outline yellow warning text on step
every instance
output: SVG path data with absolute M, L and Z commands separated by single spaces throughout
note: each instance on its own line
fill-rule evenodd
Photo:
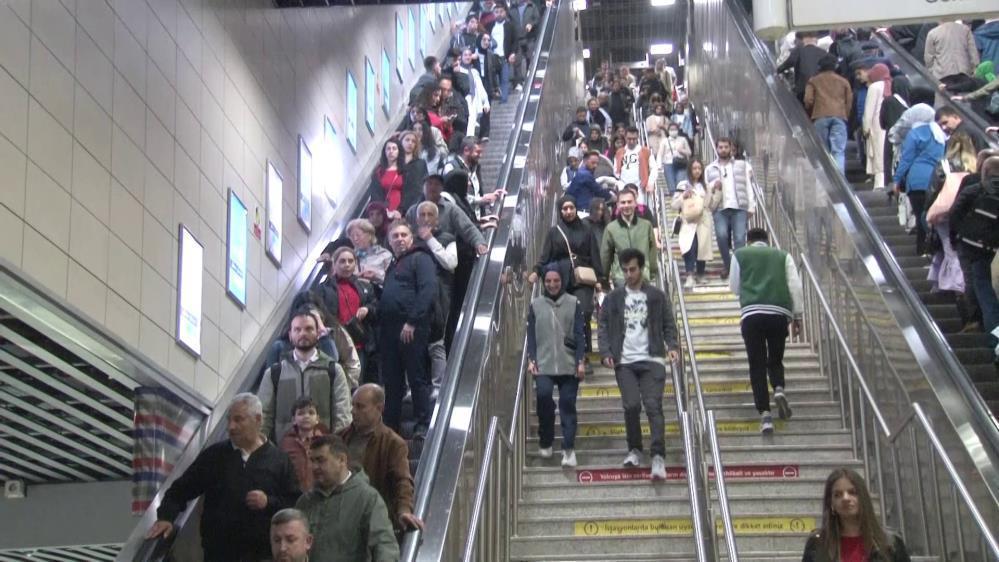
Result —
M 751 386 L 749 382 L 710 382 L 702 383 L 702 391 L 706 394 L 744 392 L 751 392 Z M 597 385 L 595 386 L 584 386 L 579 389 L 579 397 L 584 398 L 618 398 L 621 396 L 619 388 L 615 385 Z M 673 389 L 672 384 L 666 384 L 665 389 L 664 396 L 669 397 L 673 395 Z
M 688 325 L 693 326 L 707 326 L 730 325 L 739 325 L 742 319 L 738 317 L 697 317 L 695 318 L 688 318 Z
M 584 424 L 579 425 L 578 435 L 585 437 L 618 437 L 626 435 L 624 424 L 608 423 Z M 715 423 L 719 434 L 754 433 L 759 432 L 760 425 L 758 421 L 728 420 L 720 420 Z M 679 434 L 679 427 L 677 423 L 665 423 L 665 434 Z M 641 426 L 642 436 L 650 436 L 650 426 L 644 422 Z M 786 423 L 782 420 L 774 420 L 775 429 L 779 431 L 786 427 Z
M 762 535 L 785 534 L 798 534 L 810 532 L 817 527 L 817 520 L 813 517 L 797 517 L 762 516 L 758 517 L 734 517 L 732 521 L 735 535 Z M 716 527 L 719 534 L 725 534 L 722 522 L 719 518 L 716 522 Z
M 662 536 L 692 536 L 692 524 L 690 518 L 672 518 L 666 519 L 607 520 L 599 521 L 576 521 L 574 525 L 574 536 L 586 536 L 591 537 L 606 536 L 641 536 L 645 535 Z

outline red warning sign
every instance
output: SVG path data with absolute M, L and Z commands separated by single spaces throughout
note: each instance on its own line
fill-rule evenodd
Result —
M 781 478 L 789 479 L 798 478 L 800 474 L 799 465 L 729 465 L 724 468 L 725 478 L 730 479 Z M 605 469 L 577 470 L 577 482 L 584 485 L 600 483 L 651 480 L 650 468 L 609 468 Z M 666 468 L 666 480 L 681 480 L 686 478 L 686 471 L 684 466 L 671 466 Z M 709 478 L 714 478 L 714 470 L 712 466 L 709 470 Z

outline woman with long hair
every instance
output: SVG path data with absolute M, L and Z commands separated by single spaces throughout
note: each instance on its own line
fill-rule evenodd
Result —
M 402 151 L 401 164 L 404 180 L 401 202 L 399 212 L 403 214 L 414 204 L 418 202 L 422 194 L 424 180 L 429 174 L 427 164 L 420 156 L 421 150 L 421 137 L 414 131 L 404 131 L 400 136 L 399 140 Z
M 394 139 L 389 139 L 384 143 L 379 163 L 373 173 L 369 189 L 371 200 L 384 202 L 390 213 L 390 217 L 398 217 L 405 208 L 399 211 L 403 198 L 403 189 L 405 181 L 401 162 L 402 148 L 399 142 Z
M 429 121 L 425 121 L 413 123 L 412 130 L 420 137 L 420 158 L 426 162 L 428 171 L 434 173 L 438 173 L 447 157 L 448 151 L 447 144 L 443 137 L 442 133 L 435 127 L 429 124 Z
M 442 91 L 438 87 L 431 88 L 427 87 L 422 91 L 418 100 L 418 105 L 422 107 L 426 110 L 430 124 L 440 130 L 444 138 L 445 142 L 449 142 L 453 131 L 453 127 L 451 123 L 451 119 L 442 115 Z
M 707 191 L 703 176 L 704 165 L 701 161 L 694 159 L 689 162 L 689 177 L 679 182 L 672 203 L 673 209 L 680 212 L 683 221 L 677 238 L 684 260 L 686 276 L 684 284 L 684 288 L 693 288 L 696 283 L 702 283 L 706 268 L 706 262 L 713 259 L 712 239 L 714 230 L 712 214 L 707 208 Z
M 840 468 L 832 471 L 825 484 L 822 508 L 822 527 L 814 531 L 807 541 L 801 562 L 910 562 L 910 557 L 901 538 L 886 533 L 877 518 L 871 497 L 864 480 L 857 472 L 848 468 Z
M 603 134 L 603 130 L 598 123 L 590 123 L 589 135 L 586 140 L 589 149 L 605 155 L 609 147 L 609 143 L 607 139 Z
M 663 165 L 663 170 L 670 195 L 677 190 L 679 183 L 687 177 L 687 166 L 682 164 L 682 161 L 690 158 L 692 154 L 691 148 L 686 138 L 680 135 L 680 125 L 670 122 L 667 126 L 667 135 L 660 145 L 657 157 L 658 161 Z
M 648 138 L 650 153 L 658 155 L 660 144 L 666 135 L 669 122 L 669 117 L 666 112 L 666 108 L 665 104 L 655 101 L 658 95 L 653 95 L 652 114 L 647 117 L 645 122 Z

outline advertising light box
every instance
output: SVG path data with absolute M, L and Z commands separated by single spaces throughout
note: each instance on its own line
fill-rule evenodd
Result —
M 374 68 L 369 58 L 365 57 L 364 63 L 365 71 L 365 122 L 369 132 L 373 134 L 375 129 L 375 116 L 377 100 L 376 91 L 377 80 Z
M 299 135 L 298 182 L 298 196 L 297 215 L 298 221 L 306 232 L 310 232 L 312 223 L 313 161 L 312 153 L 305 142 L 303 138 Z
M 182 223 L 179 230 L 177 321 L 176 338 L 179 344 L 193 354 L 200 356 L 201 352 L 203 263 L 203 247 Z
M 357 110 L 358 96 L 356 80 L 351 72 L 347 71 L 346 81 L 347 85 L 346 112 L 346 133 L 348 144 L 355 153 L 357 149 Z
M 227 263 L 226 286 L 227 293 L 242 309 L 246 304 L 247 270 L 248 234 L 248 209 L 231 188 L 228 193 L 227 244 Z
M 266 167 L 267 171 L 266 182 L 266 240 L 265 251 L 278 268 L 281 264 L 281 252 L 283 239 L 282 234 L 282 201 L 283 179 L 272 163 L 268 161 Z
M 391 83 L 391 63 L 387 51 L 383 48 L 382 53 L 381 69 L 382 77 L 382 107 L 386 117 L 390 117 L 391 101 L 390 95 Z

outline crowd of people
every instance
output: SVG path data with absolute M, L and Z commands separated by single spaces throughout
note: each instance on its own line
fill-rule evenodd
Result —
M 886 30 L 923 62 L 931 76 L 940 82 L 939 91 L 911 86 L 908 77 L 882 53 L 868 30 L 840 30 L 822 38 L 815 32 L 799 32 L 796 37 L 800 44 L 790 49 L 778 71 L 794 71 L 794 89 L 814 123 L 816 132 L 842 171 L 846 173 L 846 148 L 852 130 L 872 188 L 897 196 L 906 228 L 915 234 L 916 253 L 932 259 L 928 277 L 936 291 L 949 291 L 957 295 L 964 333 L 985 332 L 994 348 L 998 340 L 991 334 L 999 325 L 999 306 L 990 268 L 999 242 L 989 233 L 995 229 L 992 183 L 997 171 L 988 161 L 999 154 L 989 150 L 989 138 L 970 126 L 951 103 L 983 98 L 999 88 L 993 69 L 999 53 L 999 19 L 967 25 L 961 22 L 895 27 Z M 987 120 L 999 118 L 999 94 L 995 94 L 997 107 L 975 106 Z

